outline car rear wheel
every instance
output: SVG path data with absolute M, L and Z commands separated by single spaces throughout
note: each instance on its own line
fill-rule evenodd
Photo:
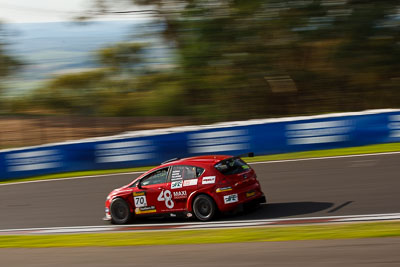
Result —
M 193 206 L 193 210 L 194 214 L 198 220 L 203 221 L 207 221 L 211 220 L 214 216 L 216 212 L 216 206 L 212 198 L 206 195 L 199 195 L 194 199 Z
M 120 198 L 116 198 L 116 199 L 112 201 L 110 208 L 111 218 L 111 222 L 115 224 L 124 224 L 130 221 L 132 217 L 129 206 L 124 200 Z

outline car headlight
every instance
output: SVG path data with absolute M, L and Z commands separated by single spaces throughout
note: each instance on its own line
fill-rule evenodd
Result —
M 106 199 L 107 200 L 109 200 L 111 197 L 109 194 Z

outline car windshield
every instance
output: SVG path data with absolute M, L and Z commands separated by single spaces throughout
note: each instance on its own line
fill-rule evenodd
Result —
M 250 168 L 244 161 L 239 158 L 237 158 L 233 157 L 222 161 L 216 164 L 215 167 L 218 171 L 225 175 L 229 175 L 236 174 L 244 172 Z

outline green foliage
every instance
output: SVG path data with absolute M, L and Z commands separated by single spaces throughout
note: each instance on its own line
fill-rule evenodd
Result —
M 134 69 L 138 64 L 142 63 L 141 53 L 145 45 L 136 43 L 121 43 L 111 47 L 107 47 L 102 49 L 97 52 L 99 61 L 101 64 L 112 68 L 119 71 Z
M 220 1 L 181 1 L 187 5 L 176 5 L 175 1 L 133 1 L 137 4 L 157 4 L 159 14 L 166 22 L 165 36 L 175 42 L 182 74 L 181 80 L 188 99 L 195 97 L 191 113 L 207 119 L 212 111 L 216 120 L 328 112 L 399 106 L 400 100 L 398 92 L 400 61 L 398 6 L 398 1 L 280 1 L 276 0 L 240 1 L 236 0 Z
M 400 224 L 397 220 L 390 222 L 357 223 L 349 224 L 313 225 L 291 226 L 268 226 L 253 228 L 248 227 L 227 229 L 187 230 L 163 231 L 161 235 L 159 231 L 151 231 L 116 233 L 65 234 L 31 235 L 0 235 L 0 248 L 38 248 L 61 247 L 101 247 L 124 246 L 147 246 L 168 245 L 191 244 L 235 243 L 252 242 L 261 242 L 305 240 L 355 239 L 364 238 L 371 238 L 400 237 Z
M 192 0 L 181 1 L 165 0 L 132 0 L 132 3 L 153 9 L 158 22 L 163 21 L 165 26 L 161 33 L 167 42 L 175 51 L 174 66 L 166 71 L 149 70 L 143 57 L 146 45 L 134 43 L 120 44 L 100 50 L 97 54 L 98 61 L 103 68 L 99 73 L 87 73 L 73 77 L 57 77 L 46 90 L 51 91 L 53 106 L 83 113 L 126 116 L 135 115 L 180 115 L 191 116 L 202 122 L 229 120 L 360 110 L 374 108 L 400 107 L 400 95 L 398 91 L 400 84 L 400 45 L 398 1 L 354 1 L 324 0 L 296 1 L 264 0 L 246 1 L 242 0 L 210 1 Z M 100 1 L 99 12 L 107 12 L 107 1 Z M 108 1 L 111 7 L 114 2 Z
M 40 105 L 44 105 L 49 108 L 70 113 L 87 114 L 91 114 L 95 113 L 96 105 L 101 103 L 101 97 L 102 85 L 106 77 L 106 71 L 101 69 L 99 70 L 89 71 L 76 74 L 67 74 L 59 76 L 49 82 L 48 87 L 39 89 L 35 93 L 34 98 L 38 101 Z
M 1 98 L 3 89 L 2 84 L 3 80 L 8 76 L 14 73 L 21 68 L 22 64 L 22 62 L 16 58 L 12 56 L 10 56 L 6 48 L 7 48 L 7 41 L 6 43 L 7 38 L 6 34 L 3 30 L 0 23 L 0 109 L 3 105 L 2 101 L 3 102 Z
M 39 105 L 63 113 L 104 116 L 156 116 L 171 115 L 178 116 L 185 113 L 180 104 L 183 99 L 181 87 L 175 74 L 167 72 L 160 73 L 148 71 L 143 63 L 143 50 L 147 46 L 139 43 L 126 43 L 104 48 L 96 52 L 98 61 L 103 68 L 80 73 L 66 74 L 58 76 L 49 82 L 47 86 L 36 91 L 33 97 Z
M 0 80 L 5 77 L 12 74 L 13 73 L 21 67 L 22 63 L 17 59 L 16 58 L 9 55 L 7 49 L 7 41 L 8 39 L 6 34 L 2 28 L 1 23 L 0 25 Z
M 6 53 L 2 47 L 1 43 L 0 46 L 0 79 L 11 74 L 17 70 L 19 69 L 20 65 L 21 65 L 19 61 L 12 57 L 6 54 Z

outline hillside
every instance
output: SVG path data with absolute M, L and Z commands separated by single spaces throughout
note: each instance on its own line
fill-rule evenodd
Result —
M 159 43 L 155 33 L 159 27 L 150 25 L 144 21 L 109 21 L 107 22 L 75 23 L 65 22 L 39 23 L 29 23 L 7 24 L 5 26 L 7 33 L 6 39 L 9 44 L 10 53 L 18 57 L 26 64 L 22 71 L 8 81 L 6 85 L 9 90 L 9 95 L 19 95 L 35 88 L 54 75 L 62 73 L 84 70 L 96 67 L 96 63 L 92 52 L 102 47 L 118 42 L 130 41 L 143 42 Z

